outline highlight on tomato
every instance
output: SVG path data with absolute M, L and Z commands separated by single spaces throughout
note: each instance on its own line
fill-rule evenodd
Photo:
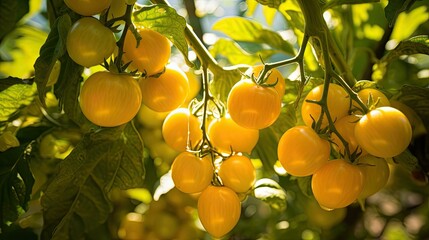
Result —
M 343 159 L 337 159 L 329 161 L 314 173 L 311 181 L 311 185 L 314 196 L 320 206 L 326 209 L 334 209 L 346 207 L 354 202 L 362 191 L 363 187 L 363 174 L 359 167 L 348 162 Z
M 97 65 L 102 63 L 112 55 L 116 47 L 116 40 L 112 31 L 106 27 L 98 20 L 92 17 L 83 17 L 74 23 L 68 33 L 66 43 L 67 52 L 72 60 L 82 66 L 89 67 Z
M 105 71 L 93 73 L 83 84 L 80 93 L 80 106 L 83 113 L 90 121 L 97 125 L 104 127 L 112 127 L 124 124 L 132 120 L 139 110 L 141 103 L 141 92 L 136 79 L 127 74 L 118 74 Z
M 64 2 L 70 9 L 79 14 L 85 16 L 90 16 L 98 14 L 107 9 L 110 5 L 112 1 L 113 0 L 64 0 Z
M 359 145 L 355 137 L 354 129 L 356 124 L 360 118 L 355 115 L 348 115 L 341 118 L 334 123 L 335 128 L 348 144 L 349 153 L 361 153 L 361 155 L 365 155 L 367 153 Z M 331 134 L 331 139 L 333 143 L 332 146 L 336 150 L 341 154 L 345 155 L 345 146 L 337 135 L 335 133 Z
M 227 100 L 227 108 L 232 119 L 239 125 L 246 128 L 257 129 L 262 129 L 269 126 L 275 122 L 280 114 L 281 106 L 281 100 L 276 90 L 272 87 L 267 87 L 259 85 L 249 79 L 242 79 L 235 84 L 230 91 Z
M 355 130 L 355 137 L 359 145 L 370 154 L 379 157 L 387 158 L 396 156 L 403 152 L 407 148 L 411 141 L 412 135 L 412 129 L 410 123 L 405 115 L 397 109 L 390 107 L 379 107 L 369 112 L 365 115 L 356 123 Z
M 265 84 L 275 84 L 274 88 L 275 88 L 278 93 L 279 97 L 282 98 L 285 93 L 285 89 L 286 85 L 284 78 L 281 73 L 280 71 L 275 68 L 273 69 L 272 69 L 267 73 L 265 77 L 267 78 Z M 264 67 L 263 65 L 257 65 L 247 69 L 245 73 L 246 76 L 254 76 L 255 79 L 257 79 L 262 71 Z
M 241 203 L 236 193 L 230 188 L 223 186 L 217 186 L 209 185 L 201 194 L 198 200 L 198 212 L 199 218 L 203 226 L 208 233 L 217 238 L 223 237 L 234 228 L 240 218 L 241 210 Z
M 123 50 L 124 51 L 123 58 L 125 63 L 131 62 L 130 67 L 131 71 L 137 69 L 137 70 L 143 73 L 147 76 L 151 76 L 162 72 L 165 66 L 169 60 L 171 52 L 170 41 L 166 37 L 159 33 L 155 31 L 148 28 L 137 28 L 137 31 L 141 38 L 138 43 L 133 33 L 129 29 L 126 35 Z
M 290 174 L 294 176 L 309 176 L 316 172 L 321 167 L 328 162 L 330 155 L 330 145 L 328 141 L 321 138 L 319 136 L 313 129 L 307 126 L 295 126 L 285 132 L 280 139 L 278 146 L 278 158 L 284 169 Z
M 202 139 L 202 131 L 200 127 L 201 124 L 199 118 L 191 114 L 190 110 L 186 108 L 178 108 L 169 113 L 165 119 L 162 126 L 162 135 L 166 143 L 172 148 L 177 151 L 181 152 L 185 151 L 189 148 L 192 149 L 198 145 Z
M 259 130 L 253 129 L 245 128 L 239 125 L 233 121 L 228 113 L 222 117 L 213 119 L 210 123 L 207 131 L 208 137 L 213 147 L 215 147 L 218 151 L 222 153 L 241 152 L 250 154 L 257 143 L 259 138 Z
M 374 194 L 383 188 L 387 184 L 390 174 L 390 170 L 388 165 L 385 159 L 376 157 L 371 155 L 365 155 L 357 159 L 357 166 L 361 169 L 363 176 L 363 188 L 358 198 L 360 199 L 364 199 Z
M 140 78 L 139 84 L 141 89 L 142 95 L 142 102 L 151 109 L 158 112 L 166 112 L 171 111 L 179 107 L 184 103 L 189 92 L 189 85 L 187 77 L 185 73 L 178 68 L 167 66 L 164 71 L 161 75 L 156 77 Z
M 197 193 L 202 191 L 209 186 L 212 180 L 214 171 L 212 163 L 211 156 L 207 155 L 201 158 L 197 156 L 190 152 L 182 152 L 175 158 L 171 167 L 171 172 L 173 181 L 177 189 L 183 192 L 188 193 Z
M 347 115 L 349 110 L 350 98 L 346 91 L 339 85 L 330 82 L 329 86 L 327 100 L 327 107 L 333 122 Z M 304 122 L 306 126 L 312 126 L 313 122 L 317 122 L 319 120 L 321 113 L 321 106 L 315 103 L 309 102 L 306 100 L 316 101 L 320 101 L 322 97 L 324 85 L 322 84 L 312 89 L 307 95 L 304 100 L 302 104 L 301 111 L 301 115 Z M 323 116 L 321 127 L 323 128 L 328 126 L 328 121 L 325 113 Z
M 256 171 L 254 166 L 249 158 L 245 156 L 241 155 L 232 155 L 223 161 L 219 167 L 218 174 L 224 186 L 228 187 L 238 193 L 243 193 L 248 191 L 252 187 L 255 182 L 256 178 Z

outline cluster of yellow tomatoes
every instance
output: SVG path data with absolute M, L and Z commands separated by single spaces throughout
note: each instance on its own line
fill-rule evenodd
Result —
M 319 135 L 311 126 L 321 117 L 321 107 L 313 101 L 321 100 L 324 86 L 320 85 L 310 91 L 302 104 L 301 113 L 305 125 L 292 127 L 284 133 L 279 142 L 278 149 L 278 158 L 282 165 L 289 174 L 302 177 L 312 175 L 311 186 L 315 198 L 321 206 L 327 209 L 343 208 L 360 199 L 364 199 L 380 190 L 387 182 L 389 175 L 389 169 L 386 159 L 394 157 L 402 153 L 408 146 L 412 137 L 412 129 L 410 123 L 405 115 L 395 108 L 391 107 L 388 98 L 380 91 L 376 89 L 362 89 L 357 93 L 360 99 L 370 108 L 366 114 L 355 101 L 351 101 L 346 91 L 339 85 L 331 83 L 329 87 L 327 98 L 327 107 L 333 124 L 337 132 L 328 131 L 325 135 Z M 326 128 L 329 124 L 328 118 L 325 114 L 321 123 L 321 128 Z M 330 159 L 332 149 L 337 152 L 338 159 Z

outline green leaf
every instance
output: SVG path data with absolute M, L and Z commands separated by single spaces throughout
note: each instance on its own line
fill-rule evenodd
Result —
M 0 2 L 0 22 L 3 24 L 0 24 L 0 43 L 5 36 L 5 35 L 12 31 L 18 22 L 23 16 L 29 12 L 29 0 L 3 0 L 1 1 Z
M 11 148 L 4 152 L 0 152 L 0 203 L 1 207 L 0 216 L 0 233 L 4 227 L 17 220 L 18 216 L 23 213 L 27 208 L 27 204 L 30 199 L 33 183 L 34 185 L 34 179 L 30 170 L 27 153 L 26 151 L 28 144 L 22 144 L 19 147 Z
M 210 49 L 211 55 L 218 58 L 221 56 L 227 58 L 230 64 L 234 65 L 241 64 L 254 65 L 262 60 L 260 59 L 267 59 L 278 51 L 269 50 L 265 49 L 252 54 L 248 53 L 240 47 L 237 43 L 233 41 L 228 39 L 220 38 Z
M 248 42 L 266 44 L 277 50 L 281 51 L 288 54 L 295 54 L 294 50 L 290 43 L 282 39 L 281 35 L 274 31 L 267 29 L 263 28 L 261 24 L 255 21 L 241 17 L 226 17 L 218 21 L 213 25 L 212 29 L 219 31 L 225 34 L 234 40 L 238 42 Z
M 137 26 L 139 26 L 151 29 L 160 33 L 169 39 L 174 45 L 183 55 L 186 61 L 189 66 L 193 66 L 193 64 L 188 58 L 188 45 L 185 36 L 186 21 L 183 17 L 178 14 L 174 8 L 161 4 L 156 5 L 145 6 L 138 10 L 134 12 L 133 23 Z
M 114 188 L 126 189 L 142 187 L 145 173 L 143 162 L 143 146 L 139 134 L 132 124 L 116 128 L 104 128 L 97 132 L 87 134 L 67 158 L 60 163 L 58 171 L 48 186 L 42 198 L 42 205 L 44 209 L 44 228 L 42 232 L 42 239 L 83 239 L 84 234 L 94 230 L 105 222 L 112 209 L 108 196 L 109 192 Z
M 33 100 L 35 96 L 36 92 L 36 88 L 32 81 L 28 80 L 23 80 L 16 78 L 9 77 L 5 79 L 0 79 L 0 123 L 8 121 L 13 114 L 17 113 L 18 110 L 25 106 L 29 105 Z
M 408 85 L 404 85 L 401 89 L 399 94 L 397 100 L 409 106 L 418 114 L 421 119 L 426 121 L 423 121 L 425 125 L 426 129 L 429 129 L 429 120 L 428 122 L 429 116 L 429 88 L 426 88 Z
M 286 1 L 284 0 L 256 0 L 257 2 L 261 4 L 272 8 L 277 8 L 275 9 L 279 8 L 280 4 Z
M 311 186 L 311 181 L 312 177 L 310 176 L 306 177 L 297 177 L 297 180 L 298 186 L 301 191 L 305 196 L 310 197 L 313 195 L 312 189 Z
M 254 191 L 253 189 L 253 194 L 256 198 L 261 200 L 267 203 L 274 209 L 278 211 L 282 211 L 286 210 L 287 204 L 287 196 L 285 190 L 275 181 L 271 179 L 265 178 L 261 179 L 259 179 L 255 184 Z
M 381 60 L 381 62 L 385 62 L 388 63 L 399 58 L 400 56 L 404 55 L 423 54 L 429 55 L 429 39 L 428 35 L 420 35 L 401 42 L 392 50 L 387 53 Z
M 409 9 L 413 5 L 416 0 L 389 0 L 388 4 L 385 8 L 385 14 L 387 21 L 388 19 L 389 27 L 393 27 L 395 23 L 396 19 L 400 13 Z
M 429 15 L 428 11 L 427 6 L 421 6 L 410 11 L 406 13 L 404 12 L 400 14 L 397 18 L 391 37 L 391 39 L 399 42 L 400 41 L 410 38 L 413 34 L 422 24 L 426 23 L 429 19 Z
M 228 70 L 227 70 L 221 68 L 217 69 L 215 69 L 213 73 L 213 79 L 210 83 L 210 87 L 209 85 L 210 90 L 214 97 L 220 100 L 225 103 L 226 103 L 229 91 L 233 86 L 234 84 L 240 80 L 242 76 L 241 71 L 237 68 L 232 68 Z
M 35 81 L 37 85 L 40 100 L 44 105 L 44 99 L 46 91 L 46 85 L 48 81 L 50 74 L 57 59 L 63 56 L 66 51 L 66 43 L 67 33 L 71 27 L 71 21 L 70 16 L 66 14 L 59 17 L 55 22 L 53 27 L 40 51 L 40 55 L 37 59 L 34 65 L 35 73 Z M 68 82 L 69 80 L 67 77 L 66 79 Z
M 408 149 L 406 150 L 397 156 L 393 157 L 394 162 L 398 163 L 401 166 L 405 169 L 409 171 L 412 171 L 416 169 L 420 169 L 419 162 L 418 164 L 418 160 Z

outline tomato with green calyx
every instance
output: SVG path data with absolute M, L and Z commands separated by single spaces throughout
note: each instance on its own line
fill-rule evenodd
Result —
M 311 185 L 314 196 L 320 206 L 326 209 L 334 209 L 346 207 L 354 202 L 362 191 L 363 187 L 363 175 L 359 167 L 351 164 L 343 159 L 337 159 L 329 161 L 315 172 L 312 178 Z
M 96 19 L 92 17 L 84 17 L 75 22 L 68 33 L 66 43 L 67 52 L 73 61 L 85 67 L 91 67 L 102 63 L 112 55 L 116 46 L 116 41 L 113 32 Z
M 210 185 L 202 192 L 198 200 L 198 212 L 199 218 L 205 230 L 213 236 L 219 238 L 225 235 L 233 229 L 239 220 L 241 212 L 241 203 L 236 193 L 228 187 L 222 186 L 216 186 Z
M 347 115 L 349 110 L 350 100 L 349 96 L 345 90 L 340 86 L 336 84 L 330 83 L 329 86 L 327 100 L 327 107 L 333 122 Z M 309 102 L 307 101 L 320 101 L 322 97 L 324 85 L 319 85 L 311 90 L 305 98 L 301 108 L 301 115 L 304 122 L 307 126 L 312 126 L 313 122 L 317 122 L 319 120 L 321 113 L 321 106 L 315 103 Z M 323 128 L 328 126 L 328 121 L 325 113 L 323 116 L 321 127 Z
M 388 165 L 385 159 L 376 157 L 371 155 L 367 155 L 361 157 L 357 159 L 357 166 L 361 169 L 363 176 L 363 189 L 358 198 L 360 199 L 364 199 L 374 194 L 384 187 L 387 183 L 390 175 L 390 170 Z
M 171 111 L 179 107 L 184 103 L 189 92 L 189 86 L 187 77 L 185 73 L 179 69 L 167 66 L 164 73 L 157 77 L 141 78 L 139 83 L 142 93 L 142 102 L 151 109 L 158 112 L 166 112 Z
M 390 102 L 389 100 L 384 93 L 379 90 L 371 88 L 367 88 L 361 90 L 357 93 L 362 102 L 368 107 L 375 107 L 390 106 Z M 357 109 L 361 109 L 360 108 L 359 104 L 354 101 L 353 102 L 353 107 Z
M 248 191 L 253 185 L 256 179 L 256 171 L 251 161 L 248 157 L 240 155 L 234 155 L 229 157 L 221 163 L 220 168 L 219 166 L 218 174 L 221 179 L 223 184 L 238 193 L 243 193 Z
M 246 128 L 243 127 L 234 122 L 228 114 L 220 118 L 213 119 L 210 123 L 208 127 L 208 137 L 213 147 L 214 147 L 220 152 L 224 153 L 239 152 L 250 153 L 257 143 L 259 138 L 259 130 Z
M 360 153 L 365 156 L 366 153 L 359 145 L 356 140 L 354 130 L 356 124 L 360 118 L 354 115 L 348 115 L 343 117 L 336 121 L 334 125 L 336 129 L 348 144 L 349 153 L 351 154 L 355 152 Z M 335 133 L 331 134 L 331 139 L 333 143 L 333 148 L 339 152 L 340 154 L 345 155 L 345 149 L 344 145 L 338 136 Z
M 227 100 L 227 108 L 232 119 L 239 125 L 246 128 L 257 129 L 262 129 L 269 126 L 275 122 L 280 114 L 281 106 L 281 100 L 276 90 L 272 87 L 261 86 L 257 84 L 249 79 L 242 79 L 233 86 L 229 93 Z
M 171 52 L 170 41 L 165 37 L 159 33 L 153 30 L 146 28 L 137 28 L 137 31 L 141 38 L 138 44 L 133 33 L 129 30 L 126 34 L 123 51 L 124 51 L 123 58 L 125 63 L 131 62 L 130 67 L 131 70 L 137 70 L 143 73 L 147 76 L 151 76 L 162 72 L 170 57 Z
M 202 191 L 208 186 L 209 186 L 213 177 L 213 173 L 214 171 L 212 163 L 211 156 L 207 155 L 201 158 L 197 156 L 190 152 L 182 152 L 175 158 L 171 167 L 171 172 L 173 181 L 177 189 L 183 192 L 188 193 L 197 193 Z
M 162 128 L 162 135 L 166 143 L 175 150 L 181 152 L 186 151 L 188 147 L 192 149 L 198 145 L 202 139 L 202 131 L 200 127 L 201 124 L 199 118 L 191 114 L 190 110 L 186 108 L 178 108 L 168 114 L 163 123 Z
M 137 113 L 141 105 L 141 92 L 136 79 L 129 75 L 125 74 L 118 74 L 105 71 L 97 72 L 90 76 L 84 83 L 81 89 L 80 96 L 80 106 L 84 115 L 92 122 L 97 125 L 104 127 L 115 127 L 126 123 L 132 120 Z
M 109 7 L 112 1 L 113 0 L 64 0 L 64 2 L 70 9 L 79 14 L 85 16 L 90 16 L 95 15 L 100 13 Z
M 379 157 L 387 158 L 396 156 L 403 152 L 407 148 L 411 141 L 412 135 L 412 131 L 411 126 L 407 118 L 403 113 L 396 109 L 391 107 L 379 107 L 369 112 L 365 115 L 356 123 L 355 130 L 355 137 L 359 145 L 370 154 Z
M 284 169 L 290 174 L 294 176 L 310 176 L 321 167 L 329 160 L 330 152 L 330 145 L 328 141 L 321 138 L 319 136 L 313 129 L 307 126 L 295 126 L 286 131 L 281 138 L 278 145 L 278 158 Z
M 280 71 L 274 68 L 269 71 L 265 76 L 267 78 L 265 82 L 265 84 L 272 85 L 270 84 L 275 84 L 274 88 L 275 88 L 279 95 L 281 99 L 282 98 L 285 92 L 286 83 Z M 256 79 L 258 78 L 264 67 L 263 65 L 255 65 L 257 66 L 250 67 L 245 73 L 246 76 L 252 77 L 252 76 Z

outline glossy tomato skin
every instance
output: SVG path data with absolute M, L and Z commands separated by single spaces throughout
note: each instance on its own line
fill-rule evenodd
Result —
M 113 0 L 64 0 L 64 2 L 70 9 L 79 14 L 85 16 L 90 16 L 95 15 L 100 13 L 109 7 L 112 1 Z
M 182 152 L 175 158 L 171 167 L 171 172 L 173 181 L 175 184 L 176 188 L 183 192 L 188 193 L 197 193 L 202 191 L 208 186 L 209 186 L 213 177 L 213 171 L 214 171 L 210 155 L 200 158 L 192 153 L 188 152 Z
M 231 153 L 231 149 L 234 152 L 239 152 L 250 153 L 257 143 L 259 138 L 259 130 L 246 128 L 243 127 L 234 122 L 228 114 L 220 118 L 215 119 L 210 122 L 208 129 L 208 137 L 211 143 L 219 152 L 226 153 Z
M 371 155 L 367 155 L 361 157 L 357 159 L 357 166 L 361 169 L 363 176 L 363 189 L 360 195 L 359 194 L 359 199 L 364 199 L 374 194 L 383 188 L 387 184 L 390 174 L 390 170 L 388 165 L 385 159 L 376 157 Z
M 171 52 L 170 43 L 168 39 L 159 33 L 153 30 L 145 28 L 138 28 L 137 30 L 141 37 L 142 38 L 137 46 L 137 41 L 132 32 L 129 30 L 126 35 L 124 45 L 124 53 L 123 57 L 125 62 L 131 62 L 131 71 L 136 69 L 143 73 L 147 76 L 150 76 L 162 72 L 170 57 Z
M 354 129 L 356 124 L 359 120 L 360 119 L 358 116 L 352 115 L 348 115 L 343 117 L 336 121 L 334 125 L 336 129 L 348 144 L 349 152 L 352 153 L 356 151 L 357 153 L 361 152 L 361 155 L 365 155 L 366 153 L 359 145 L 355 137 Z M 340 153 L 344 155 L 345 153 L 345 148 L 339 137 L 334 133 L 330 135 L 333 142 L 333 148 L 337 150 Z
M 269 71 L 266 75 L 267 79 L 265 83 L 266 84 L 276 84 L 274 87 L 278 93 L 281 99 L 285 93 L 285 89 L 286 85 L 284 78 L 279 70 L 278 70 L 274 68 Z M 247 70 L 246 69 L 245 75 L 250 77 L 253 75 L 255 79 L 257 79 L 262 71 L 263 69 L 263 65 L 258 65 L 251 67 Z
M 307 126 L 295 126 L 286 131 L 281 138 L 278 145 L 278 158 L 284 169 L 290 174 L 294 176 L 310 176 L 326 163 L 328 162 L 330 154 L 330 145 L 328 141 L 321 138 L 318 135 L 313 129 Z
M 202 192 L 198 200 L 198 214 L 202 224 L 208 233 L 217 238 L 219 238 L 225 235 L 234 228 L 240 218 L 241 210 L 241 206 L 240 201 L 236 193 L 228 187 L 210 185 Z
M 412 131 L 411 126 L 407 118 L 403 113 L 396 109 L 391 107 L 379 107 L 369 112 L 361 118 L 355 127 L 355 137 L 359 145 L 370 154 L 379 157 L 387 158 L 396 156 L 403 152 L 408 146 L 411 141 L 412 135 Z
M 163 123 L 162 128 L 162 135 L 166 143 L 172 148 L 177 151 L 181 152 L 186 151 L 188 147 L 193 149 L 202 139 L 202 131 L 200 127 L 200 120 L 195 116 L 190 113 L 189 109 L 185 108 L 178 108 L 168 114 Z
M 91 67 L 102 63 L 112 55 L 116 46 L 116 41 L 113 32 L 96 19 L 92 17 L 83 17 L 74 23 L 67 36 L 66 45 L 67 51 L 72 60 L 85 67 Z
M 332 83 L 329 86 L 327 101 L 328 109 L 333 122 L 347 115 L 349 110 L 350 100 L 349 96 L 345 90 L 340 86 L 336 84 Z M 313 121 L 317 122 L 319 118 L 321 113 L 321 109 L 320 105 L 306 101 L 309 100 L 316 101 L 320 101 L 322 97 L 323 91 L 323 85 L 319 85 L 311 90 L 305 98 L 301 108 L 301 112 L 302 118 L 306 126 L 312 126 Z M 325 114 L 324 114 L 321 127 L 325 127 L 329 124 Z
M 219 168 L 218 174 L 221 179 L 223 184 L 238 193 L 243 193 L 248 191 L 253 185 L 256 179 L 256 171 L 251 161 L 248 157 L 240 155 L 233 155 L 222 162 Z
M 359 168 L 342 159 L 336 159 L 329 161 L 314 173 L 311 184 L 313 193 L 315 198 L 321 206 L 327 209 L 334 209 L 346 207 L 356 200 L 361 192 L 363 187 L 363 174 Z
M 124 74 L 117 74 L 105 71 L 101 72 L 97 72 L 90 76 L 84 83 L 81 89 L 80 96 L 80 106 L 84 115 L 92 122 L 97 125 L 105 127 L 112 127 L 121 125 L 130 121 L 137 113 L 141 105 L 141 92 L 137 82 L 132 76 Z
M 184 103 L 189 92 L 189 87 L 188 80 L 186 74 L 179 69 L 175 68 L 167 67 L 164 72 L 159 77 L 155 77 L 141 78 L 139 84 L 141 88 L 142 94 L 142 102 L 151 109 L 158 112 L 166 112 L 171 111 L 179 107 Z
M 248 79 L 242 79 L 233 86 L 228 96 L 227 103 L 227 107 L 231 117 L 237 124 L 245 128 L 258 129 L 266 128 L 276 121 L 280 114 L 281 106 L 281 100 L 276 90 L 272 87 L 266 87 L 260 86 Z

